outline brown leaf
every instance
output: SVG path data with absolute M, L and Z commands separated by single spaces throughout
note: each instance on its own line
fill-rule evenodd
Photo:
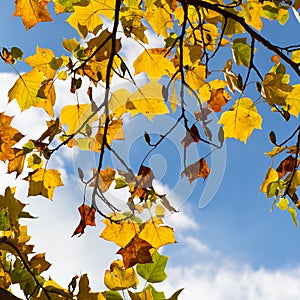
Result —
M 117 253 L 118 254 L 122 255 L 125 269 L 129 268 L 139 263 L 143 264 L 148 263 L 152 263 L 152 259 L 151 255 L 149 251 L 152 247 L 152 245 L 137 236 L 135 236 L 125 247 L 120 249 Z
M 206 179 L 210 172 L 210 169 L 205 159 L 203 158 L 200 159 L 200 160 L 186 167 L 186 169 L 182 172 L 181 176 L 187 175 L 185 176 L 187 176 L 190 183 L 197 179 L 197 178 L 201 177 L 204 179 Z
M 292 172 L 294 170 L 295 164 L 295 158 L 291 155 L 290 155 L 284 159 L 279 165 L 276 170 L 278 174 L 279 178 L 281 178 L 285 176 L 288 172 Z
M 78 208 L 81 218 L 80 222 L 79 224 L 75 230 L 72 236 L 79 234 L 82 235 L 84 232 L 86 226 L 96 226 L 95 219 L 95 209 L 85 204 L 83 204 Z
M 5 63 L 9 64 L 13 64 L 15 63 L 15 59 L 14 59 L 9 51 L 5 48 L 3 48 L 2 53 L 3 54 L 0 54 L 2 59 L 3 59 Z
M 152 187 L 152 182 L 154 178 L 154 175 L 151 169 L 143 165 L 141 165 L 138 174 L 137 179 L 138 183 L 138 187 L 141 188 L 147 188 Z
M 214 111 L 217 112 L 221 112 L 222 110 L 222 106 L 223 106 L 230 100 L 224 96 L 224 88 L 220 88 L 218 89 L 212 89 L 211 92 L 211 96 L 207 103 L 208 103 L 210 108 Z
M 199 132 L 195 124 L 193 124 L 191 128 L 187 131 L 186 135 L 182 141 L 181 142 L 181 143 L 183 147 L 188 147 L 191 143 L 195 142 L 197 143 L 200 141 L 200 137 Z
M 207 116 L 213 111 L 206 107 L 203 107 L 200 111 L 196 111 L 195 110 L 194 115 L 197 121 L 203 121 L 207 120 Z

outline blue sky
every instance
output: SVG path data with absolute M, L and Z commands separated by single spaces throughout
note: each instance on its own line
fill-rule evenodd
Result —
M 295 227 L 287 213 L 276 209 L 270 214 L 271 199 L 267 200 L 263 194 L 259 194 L 259 187 L 271 161 L 263 152 L 271 150 L 272 146 L 268 140 L 269 130 L 273 130 L 283 138 L 298 121 L 294 118 L 291 123 L 287 123 L 279 116 L 269 113 L 270 117 L 264 118 L 262 131 L 255 130 L 247 144 L 233 140 L 227 140 L 224 155 L 226 160 L 216 172 L 222 172 L 222 166 L 226 166 L 225 173 L 213 199 L 205 208 L 199 209 L 199 201 L 205 185 L 201 179 L 190 185 L 184 177 L 179 184 L 177 177 L 167 178 L 166 172 L 180 174 L 182 168 L 178 163 L 182 157 L 182 148 L 180 142 L 184 134 L 183 127 L 179 128 L 154 154 L 150 162 L 157 170 L 158 188 L 170 192 L 170 201 L 174 200 L 180 207 L 180 213 L 167 218 L 166 222 L 174 226 L 178 244 L 164 247 L 163 253 L 170 256 L 168 270 L 169 280 L 160 288 L 171 292 L 186 286 L 184 299 L 196 299 L 200 293 L 210 299 L 283 299 L 286 295 L 293 299 L 298 299 L 297 278 L 300 274 L 300 259 L 297 253 L 300 243 L 300 233 Z M 116 256 L 112 255 L 117 249 L 97 237 L 103 227 L 89 228 L 86 234 L 79 239 L 70 237 L 78 222 L 77 206 L 81 204 L 80 186 L 77 182 L 73 170 L 78 165 L 96 158 L 92 155 L 81 156 L 75 153 L 71 155 L 66 151 L 61 151 L 51 164 L 62 171 L 65 187 L 56 190 L 53 203 L 43 199 L 23 199 L 29 206 L 29 210 L 39 216 L 38 220 L 29 221 L 29 231 L 40 252 L 46 251 L 48 259 L 53 265 L 50 270 L 51 277 L 63 281 L 66 285 L 75 273 L 88 272 L 91 276 L 92 285 L 95 290 L 101 289 L 102 274 Z M 18 46 L 23 50 L 25 57 L 34 54 L 36 45 L 54 50 L 57 57 L 64 52 L 61 43 L 63 37 L 72 38 L 76 32 L 64 22 L 66 16 L 59 16 L 54 23 L 40 24 L 26 32 L 19 18 L 13 18 L 13 0 L 1 0 L 0 11 L 5 13 L 0 19 L 0 47 Z M 138 169 L 138 162 L 147 146 L 143 141 L 144 127 L 149 133 L 160 134 L 160 124 L 162 116 L 151 123 L 143 117 L 126 121 L 128 145 L 125 149 L 119 141 L 115 146 L 124 151 L 131 149 L 128 158 L 133 168 Z M 37 132 L 43 125 L 38 120 L 43 111 L 36 109 L 31 112 L 19 113 L 16 103 L 12 103 L 6 108 L 6 94 L 16 78 L 9 66 L 0 63 L 0 81 L 1 109 L 16 116 L 15 125 L 28 120 L 28 124 L 23 127 L 31 135 L 33 125 Z M 290 31 L 277 25 L 272 29 L 275 23 L 268 22 L 263 33 L 276 43 L 299 44 L 294 38 L 300 26 L 291 13 L 289 24 Z M 58 97 L 57 110 L 67 103 L 69 85 L 60 82 L 57 91 Z M 197 155 L 205 155 L 209 149 L 193 145 L 190 151 Z M 266 60 L 270 61 L 271 54 L 263 53 L 256 61 L 263 69 Z M 12 176 L 3 175 L 3 182 L 16 184 Z M 266 113 L 268 109 L 266 104 L 258 104 L 259 113 Z M 17 63 L 16 68 L 20 71 L 26 71 L 26 65 Z M 281 282 L 276 287 L 268 288 L 269 282 L 274 284 L 277 280 Z M 25 187 L 21 182 L 20 200 Z M 124 51 L 129 48 L 124 42 Z M 120 197 L 117 191 L 115 196 Z

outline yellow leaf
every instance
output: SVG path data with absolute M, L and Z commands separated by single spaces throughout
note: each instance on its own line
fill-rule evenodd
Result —
M 295 193 L 300 184 L 300 170 L 296 170 L 296 171 L 292 179 L 291 184 L 288 191 L 289 191 L 289 194 L 292 195 Z M 290 175 L 289 174 L 285 180 L 286 182 L 290 182 L 288 181 L 291 180 L 292 172 Z
M 37 69 L 33 69 L 33 70 L 29 72 L 19 76 L 19 79 L 15 83 L 13 87 L 9 90 L 8 94 L 9 102 L 16 99 L 20 107 L 21 111 L 23 111 L 38 103 L 43 100 L 37 96 L 39 90 L 41 85 L 41 83 L 44 79 L 43 73 Z
M 29 187 L 28 196 L 34 196 L 41 195 L 51 200 L 52 200 L 54 189 L 55 188 L 59 186 L 63 186 L 63 184 L 61 180 L 61 176 L 59 171 L 54 169 L 38 169 L 28 174 L 30 175 L 28 175 L 25 179 L 29 182 Z
M 110 112 L 112 112 L 116 118 L 120 118 L 124 113 L 128 112 L 128 110 L 126 106 L 127 99 L 129 98 L 132 93 L 125 89 L 119 89 L 111 94 L 111 97 L 108 104 Z
M 280 153 L 286 149 L 286 147 L 281 147 L 275 146 L 272 150 L 272 151 L 267 152 L 263 153 L 265 154 L 272 158 L 276 156 L 276 155 Z
M 76 298 L 78 299 L 76 300 L 106 300 L 106 297 L 101 293 L 93 293 L 89 285 L 89 280 L 87 274 L 83 274 L 80 278 L 78 286 L 79 286 L 79 291 Z
M 167 38 L 168 34 L 167 29 L 169 29 L 173 28 L 173 22 L 171 16 L 171 10 L 166 0 L 162 0 L 158 2 L 154 0 L 146 0 L 145 3 L 146 11 L 144 16 L 147 21 L 151 26 L 154 31 L 159 35 L 161 34 L 164 38 Z
M 268 190 L 268 185 L 272 182 L 274 182 L 278 181 L 279 177 L 277 171 L 271 167 L 270 167 L 266 174 L 265 178 L 263 182 L 260 187 L 260 191 L 266 194 L 267 194 Z
M 122 248 L 124 248 L 132 239 L 139 231 L 139 229 L 138 224 L 130 219 L 125 220 L 117 223 L 116 222 L 112 222 L 108 219 L 104 219 L 102 222 L 107 225 L 106 226 L 105 228 L 102 232 L 100 236 L 105 239 L 113 242 L 120 246 Z
M 244 142 L 245 143 L 252 133 L 254 129 L 261 129 L 262 117 L 259 115 L 255 106 L 251 99 L 247 98 L 242 98 L 237 100 L 234 106 L 230 110 L 223 113 L 218 123 L 224 125 L 223 129 L 225 138 L 230 138 L 232 137 Z
M 142 87 L 128 98 L 126 105 L 127 108 L 130 112 L 132 116 L 137 115 L 135 114 L 141 113 L 148 117 L 147 118 L 151 120 L 157 115 L 166 114 L 170 112 L 163 98 L 162 93 L 162 87 L 159 83 L 155 81 L 151 81 Z
M 246 2 L 246 4 L 241 4 L 241 8 L 242 10 L 240 14 L 239 15 L 243 17 L 247 23 L 248 24 L 259 31 L 263 28 L 263 23 L 261 19 L 262 11 L 262 3 L 257 0 L 254 0 Z
M 293 89 L 288 95 L 286 99 L 286 104 L 289 105 L 289 113 L 297 117 L 298 117 L 300 110 L 300 84 L 295 84 L 297 85 L 292 85 Z
M 82 33 L 82 27 L 86 27 L 87 31 L 96 34 L 101 28 L 103 24 L 102 18 L 98 15 L 100 14 L 106 17 L 111 19 L 114 15 L 114 1 L 108 0 L 90 0 L 88 5 L 84 6 L 78 5 L 74 5 L 74 11 L 71 15 L 67 20 L 68 23 L 77 30 L 80 35 L 84 37 L 87 35 Z
M 77 105 L 68 105 L 62 108 L 61 112 L 60 113 L 60 120 L 62 124 L 64 124 L 68 125 L 68 133 L 70 134 L 75 133 L 86 120 L 93 112 L 90 104 L 79 104 Z M 91 126 L 92 123 L 96 120 L 97 120 L 97 116 L 96 115 L 87 123 Z M 82 132 L 84 132 L 84 129 L 82 129 Z
M 18 16 L 22 17 L 22 20 L 25 28 L 28 30 L 34 26 L 39 22 L 44 22 L 53 21 L 48 11 L 46 6 L 48 3 L 48 1 L 40 0 L 15 0 L 15 7 L 14 16 Z
M 168 50 L 164 48 L 155 48 L 151 49 L 147 49 L 142 52 L 136 59 L 133 64 L 135 71 L 135 75 L 136 75 L 145 71 L 149 78 L 152 77 L 159 79 L 164 75 L 172 76 L 175 72 L 175 68 L 171 61 L 165 56 Z
M 177 242 L 175 240 L 174 233 L 173 229 L 169 226 L 163 225 L 163 221 L 159 218 L 155 217 L 148 220 L 148 221 L 141 225 L 141 231 L 138 236 L 142 239 L 146 241 L 150 244 L 155 248 L 158 249 L 158 248 L 167 244 L 173 243 Z
M 53 118 L 54 116 L 53 106 L 55 105 L 56 98 L 56 94 L 54 86 L 54 84 L 52 81 L 48 81 L 44 83 L 38 91 L 38 94 L 36 94 L 40 97 L 41 101 L 37 102 L 32 106 L 44 108 L 43 109 Z
M 49 49 L 39 48 L 41 47 L 36 46 L 36 52 L 37 53 L 32 56 L 27 57 L 24 61 L 30 65 L 30 66 L 39 71 L 43 72 L 46 78 L 49 79 L 53 79 L 55 75 L 56 71 L 55 70 L 51 68 L 49 64 L 54 57 L 55 57 L 53 51 Z
M 292 218 L 293 222 L 294 223 L 297 228 L 298 226 L 298 221 L 296 217 L 297 217 L 297 213 L 295 209 L 293 207 L 289 207 L 288 210 L 288 211 L 290 214 Z
M 104 281 L 105 285 L 110 289 L 114 291 L 118 290 L 122 290 L 137 286 L 139 282 L 135 271 L 133 268 L 130 268 L 124 269 L 123 264 L 123 262 L 119 260 L 114 260 L 110 266 L 110 270 L 105 270 Z
M 280 198 L 280 199 L 276 205 L 279 209 L 284 210 L 286 210 L 288 207 L 289 203 L 288 199 L 284 198 Z
M 185 80 L 193 90 L 198 90 L 205 84 L 206 74 L 206 66 L 204 65 L 197 65 L 187 69 L 186 74 Z
M 31 154 L 28 158 L 28 160 L 27 158 L 28 167 L 34 170 L 41 168 L 42 168 L 43 164 L 43 161 L 40 156 L 34 153 L 35 154 Z

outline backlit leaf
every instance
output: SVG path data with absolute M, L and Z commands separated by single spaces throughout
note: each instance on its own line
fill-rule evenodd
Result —
M 37 96 L 42 82 L 44 78 L 43 72 L 36 69 L 35 69 L 22 75 L 20 75 L 18 79 L 8 93 L 9 102 L 16 99 L 20 107 L 21 111 L 23 111 L 40 102 L 43 100 Z
M 48 1 L 42 0 L 16 0 L 15 3 L 15 7 L 14 16 L 18 16 L 22 17 L 22 20 L 25 28 L 28 30 L 34 26 L 39 22 L 46 22 L 53 21 L 46 7 L 48 3 Z
M 300 84 L 297 84 L 292 86 L 293 88 L 294 89 L 290 92 L 285 100 L 286 103 L 289 107 L 289 113 L 297 117 L 298 117 L 300 110 Z
M 206 158 L 201 158 L 200 160 L 186 167 L 186 168 L 181 174 L 182 178 L 183 176 L 187 176 L 190 183 L 192 183 L 192 182 L 200 177 L 201 177 L 205 180 L 208 176 L 210 172 L 210 169 L 205 159 Z
M 130 242 L 139 231 L 139 227 L 138 224 L 130 219 L 118 222 L 111 222 L 111 221 L 107 219 L 103 219 L 102 222 L 107 225 L 106 226 L 102 232 L 100 236 L 101 237 L 109 241 L 115 242 L 118 245 L 123 248 Z
M 282 106 L 286 104 L 285 100 L 293 89 L 293 87 L 288 84 L 284 83 L 283 84 L 283 80 L 284 74 L 279 74 L 267 73 L 262 83 L 262 94 L 264 98 L 268 103 L 271 107 L 274 104 L 282 105 Z
M 288 199 L 284 198 L 280 198 L 277 204 L 276 204 L 278 208 L 282 210 L 286 210 L 288 207 L 289 203 Z
M 156 115 L 160 115 L 169 113 L 169 110 L 163 98 L 161 85 L 155 81 L 151 81 L 143 86 L 129 97 L 126 104 L 126 108 L 130 111 L 131 115 L 133 116 L 139 113 L 144 114 L 148 119 L 152 120 Z
M 251 48 L 247 43 L 247 38 L 238 38 L 234 40 L 233 41 L 232 49 L 233 51 L 234 59 L 237 65 L 243 65 L 247 67 L 249 66 L 251 55 Z
M 48 261 L 46 261 L 45 257 L 45 253 L 41 253 L 37 254 L 30 259 L 29 264 L 31 267 L 31 268 L 35 269 L 38 274 L 40 274 L 45 271 L 48 270 L 51 265 Z
M 204 65 L 195 65 L 197 66 L 189 67 L 186 71 L 186 75 L 185 79 L 187 83 L 193 90 L 197 90 L 202 87 L 205 83 L 206 77 L 206 66 Z
M 112 182 L 115 178 L 115 174 L 116 172 L 108 166 L 107 167 L 105 170 L 100 170 L 99 174 L 98 175 L 98 186 L 102 193 L 106 192 L 109 188 Z M 91 184 L 91 186 L 95 186 L 95 182 L 97 177 L 96 174 L 97 170 L 95 168 L 94 170 L 94 180 Z
M 166 265 L 168 260 L 168 257 L 160 254 L 156 251 L 152 254 L 152 258 L 153 262 L 151 263 L 142 264 L 138 264 L 136 269 L 138 274 L 142 277 L 148 282 L 154 283 L 163 281 L 167 278 L 167 274 L 165 272 Z
M 271 166 L 266 174 L 265 178 L 263 182 L 260 187 L 260 191 L 266 194 L 268 193 L 268 188 L 269 184 L 273 182 L 277 182 L 279 178 L 278 174 L 275 169 L 274 170 Z
M 277 168 L 276 170 L 278 174 L 279 178 L 280 178 L 284 177 L 287 173 L 292 172 L 296 166 L 295 165 L 295 158 L 291 155 L 290 155 L 284 159 Z
M 225 138 L 230 138 L 232 137 L 244 142 L 245 143 L 252 133 L 254 129 L 261 129 L 262 118 L 259 114 L 254 104 L 251 99 L 247 98 L 242 98 L 237 100 L 234 106 L 230 110 L 223 113 L 218 123 L 223 125 L 224 134 Z
M 124 264 L 124 268 L 127 269 L 139 263 L 140 264 L 152 263 L 152 259 L 151 255 L 149 251 L 152 247 L 152 245 L 137 236 L 135 236 L 127 245 L 119 250 L 118 250 L 117 254 L 118 254 L 122 255 Z
M 63 184 L 61 180 L 61 175 L 59 171 L 54 169 L 38 169 L 34 171 L 29 173 L 29 175 L 24 179 L 29 182 L 29 185 L 28 196 L 34 196 L 41 195 L 51 200 L 52 200 L 54 189 L 59 186 L 63 186 Z
M 298 227 L 298 221 L 296 217 L 297 217 L 297 213 L 295 209 L 293 207 L 289 207 L 288 210 L 288 211 L 290 214 L 294 224 L 295 224 L 296 227 Z
M 163 225 L 163 223 L 162 219 L 156 217 L 148 220 L 148 221 L 141 225 L 140 229 L 141 231 L 138 236 L 142 239 L 146 241 L 155 248 L 157 249 L 162 246 L 167 244 L 174 243 L 175 243 L 175 241 L 174 232 L 172 228 L 166 225 Z
M 134 269 L 130 268 L 124 269 L 123 264 L 123 262 L 119 260 L 114 260 L 110 266 L 110 270 L 105 270 L 104 281 L 105 285 L 110 289 L 114 291 L 127 289 L 132 287 L 136 287 L 137 286 L 139 282 L 136 274 Z
M 151 49 L 147 49 L 142 52 L 136 59 L 133 64 L 135 71 L 135 75 L 136 75 L 145 71 L 149 78 L 153 77 L 159 79 L 164 75 L 171 75 L 175 73 L 175 68 L 171 61 L 165 56 L 167 49 L 163 48 L 155 48 Z
M 78 208 L 81 218 L 79 224 L 75 230 L 72 236 L 79 234 L 82 235 L 84 232 L 86 226 L 96 226 L 95 219 L 95 209 L 85 204 L 83 204 Z
M 89 284 L 89 280 L 87 274 L 83 274 L 80 278 L 78 286 L 79 286 L 79 291 L 77 295 L 77 300 L 104 300 L 108 299 L 102 294 L 104 293 L 94 293 L 92 292 Z

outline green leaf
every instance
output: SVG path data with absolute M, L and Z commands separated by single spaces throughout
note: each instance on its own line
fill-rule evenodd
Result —
M 118 178 L 116 178 L 115 181 L 115 185 L 114 189 L 118 189 L 126 187 L 127 185 L 126 180 L 125 182 L 124 178 L 120 177 Z
M 3 208 L 3 209 L 0 210 L 0 230 L 2 231 L 6 231 L 10 229 L 11 228 L 10 223 L 8 218 L 8 214 L 7 210 Z
M 16 47 L 12 47 L 10 52 L 13 58 L 18 60 L 22 60 L 23 54 L 22 50 Z
M 80 48 L 80 43 L 75 39 L 77 38 L 73 38 L 69 40 L 65 38 L 64 39 L 62 44 L 64 48 L 68 51 L 72 53 L 76 51 Z
M 123 300 L 122 296 L 117 292 L 115 291 L 108 290 L 103 293 L 106 299 L 109 300 Z
M 251 48 L 247 43 L 247 38 L 238 38 L 233 41 L 233 43 L 232 47 L 234 58 L 234 59 L 237 65 L 243 65 L 247 67 L 249 67 L 251 55 Z
M 153 261 L 152 263 L 140 264 L 137 265 L 137 273 L 147 281 L 153 283 L 160 282 L 164 281 L 167 277 L 166 273 L 165 272 L 165 268 L 168 260 L 167 256 L 160 255 L 156 250 L 152 255 L 152 259 Z
M 165 296 L 164 292 L 160 292 L 156 291 L 154 287 L 150 284 L 148 284 L 146 288 L 143 290 L 150 290 L 152 294 L 153 298 L 153 300 L 165 300 Z

